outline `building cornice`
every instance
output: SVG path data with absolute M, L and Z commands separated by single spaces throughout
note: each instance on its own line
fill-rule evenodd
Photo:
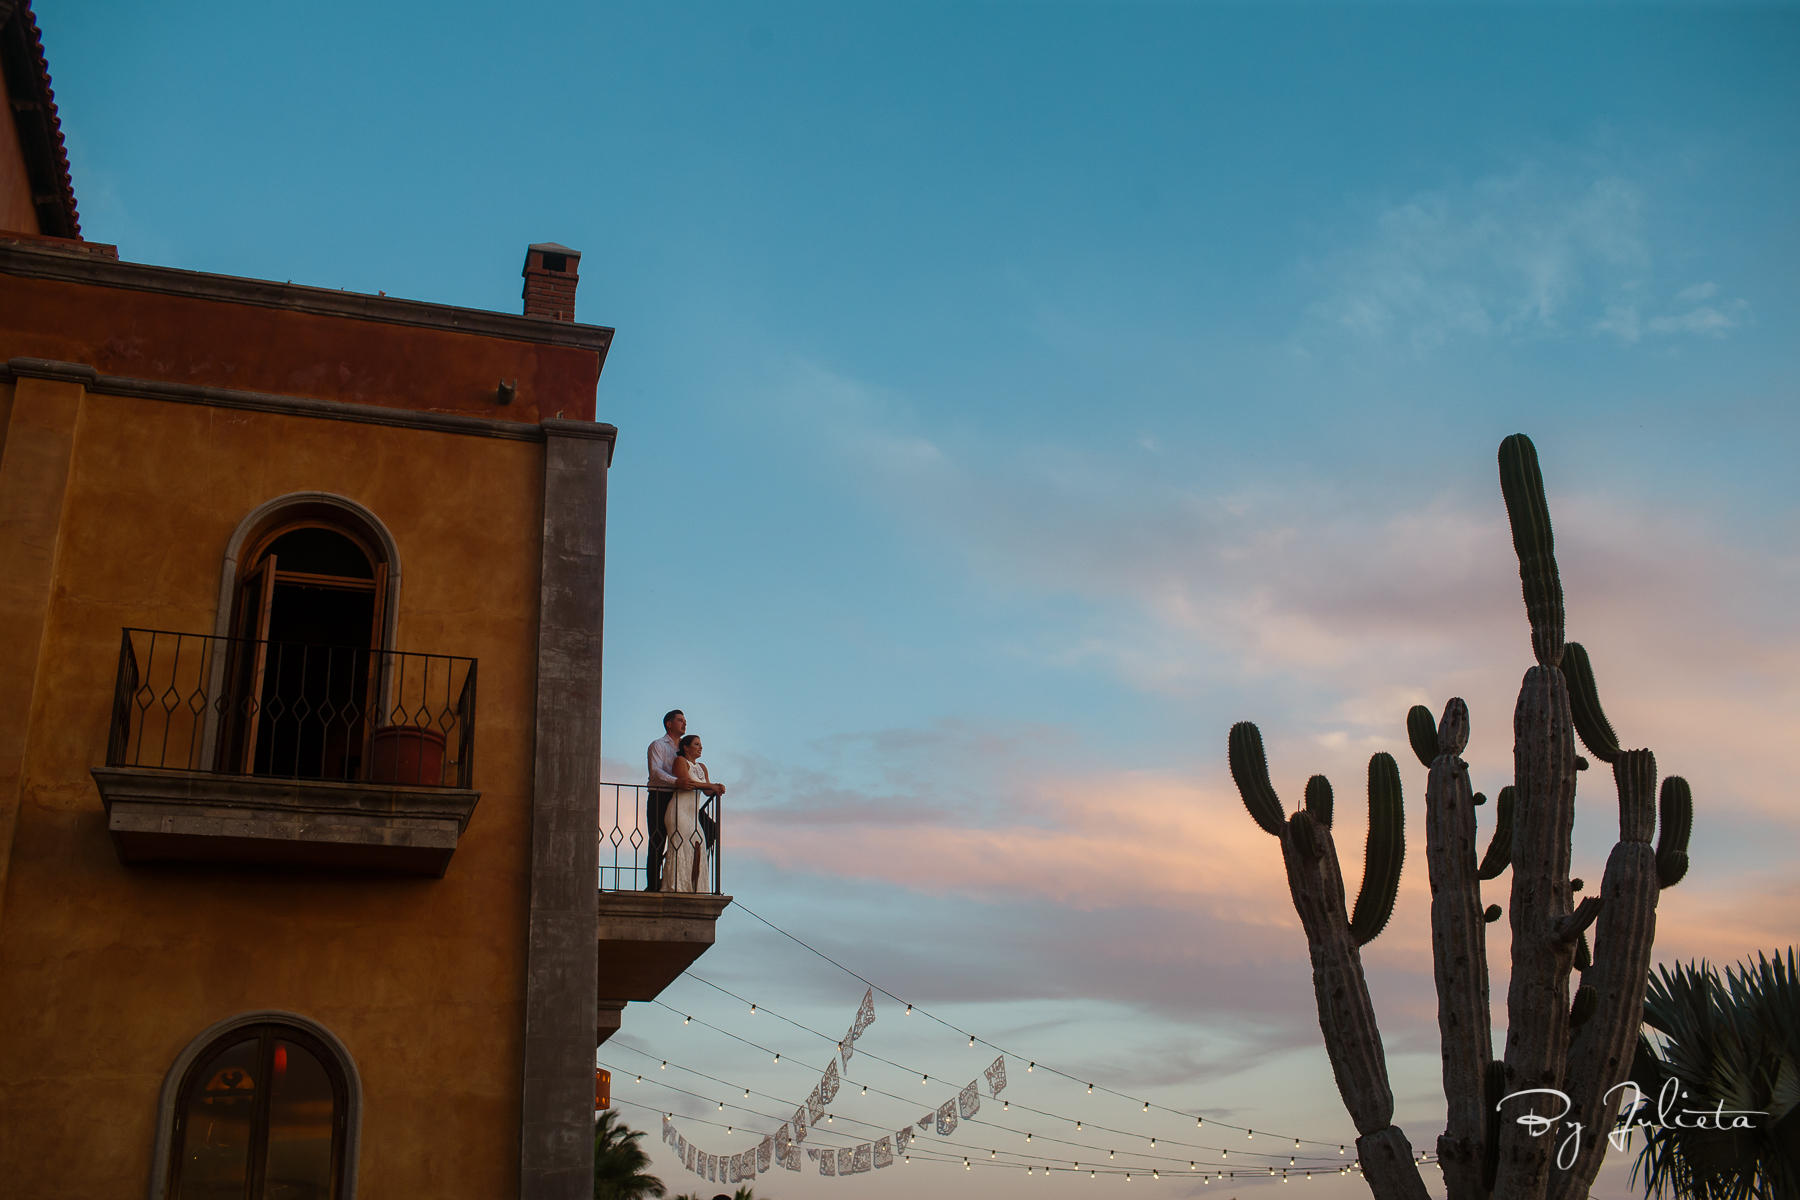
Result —
M 392 324 L 594 351 L 603 363 L 615 332 L 612 328 L 315 287 L 110 260 L 56 248 L 0 241 L 0 274 L 134 290 L 195 299 Z
M 612 424 L 551 418 L 532 423 L 429 412 L 99 374 L 91 365 L 15 356 L 0 369 L 0 382 L 10 383 L 20 378 L 37 378 L 80 384 L 90 393 L 123 396 L 448 433 L 543 443 L 550 437 L 573 437 L 604 441 L 609 465 L 618 430 Z

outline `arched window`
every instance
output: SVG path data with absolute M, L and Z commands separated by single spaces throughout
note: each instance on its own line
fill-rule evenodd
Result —
M 391 537 L 370 512 L 338 496 L 308 493 L 282 497 L 261 507 L 241 524 L 228 549 L 218 633 L 230 640 L 219 662 L 220 727 L 215 742 L 216 770 L 231 773 L 356 781 L 366 775 L 367 743 L 383 684 L 383 654 L 393 639 L 398 563 Z
M 353 1189 L 345 1185 L 354 1172 L 353 1119 L 354 1083 L 344 1069 L 341 1047 L 294 1022 L 276 1020 L 227 1023 L 204 1044 L 188 1047 L 172 1096 L 165 1088 L 163 1141 L 159 1146 L 159 1165 L 164 1166 L 162 1197 L 173 1200 L 346 1200 Z

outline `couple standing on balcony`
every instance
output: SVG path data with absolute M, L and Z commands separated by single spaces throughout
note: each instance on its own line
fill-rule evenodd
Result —
M 710 781 L 706 767 L 699 762 L 703 748 L 698 735 L 686 734 L 687 722 L 682 710 L 671 710 L 663 719 L 665 734 L 648 746 L 648 799 L 646 812 L 648 831 L 646 891 L 698 892 L 710 890 L 709 848 L 717 841 L 717 823 L 702 812 L 702 796 L 720 797 L 726 788 Z

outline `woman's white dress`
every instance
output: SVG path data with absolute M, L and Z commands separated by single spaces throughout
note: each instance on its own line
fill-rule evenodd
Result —
M 665 811 L 665 829 L 667 837 L 661 889 L 666 892 L 697 892 L 710 890 L 710 865 L 703 834 L 699 827 L 699 812 L 706 796 L 697 789 L 675 792 Z M 710 782 L 705 766 L 696 761 L 690 763 L 690 776 L 697 782 Z

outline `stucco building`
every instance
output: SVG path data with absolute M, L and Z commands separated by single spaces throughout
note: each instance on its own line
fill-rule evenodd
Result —
M 527 250 L 523 315 L 504 314 L 131 263 L 81 233 L 42 46 L 28 5 L 0 2 L 0 56 L 12 117 L 0 122 L 0 777 L 0 1173 L 11 1197 L 576 1197 L 590 1195 L 593 1050 L 631 999 L 651 999 L 709 944 L 727 897 L 598 890 L 595 845 L 606 487 L 617 430 L 596 419 L 597 389 L 613 330 L 573 320 L 580 253 L 551 243 Z

